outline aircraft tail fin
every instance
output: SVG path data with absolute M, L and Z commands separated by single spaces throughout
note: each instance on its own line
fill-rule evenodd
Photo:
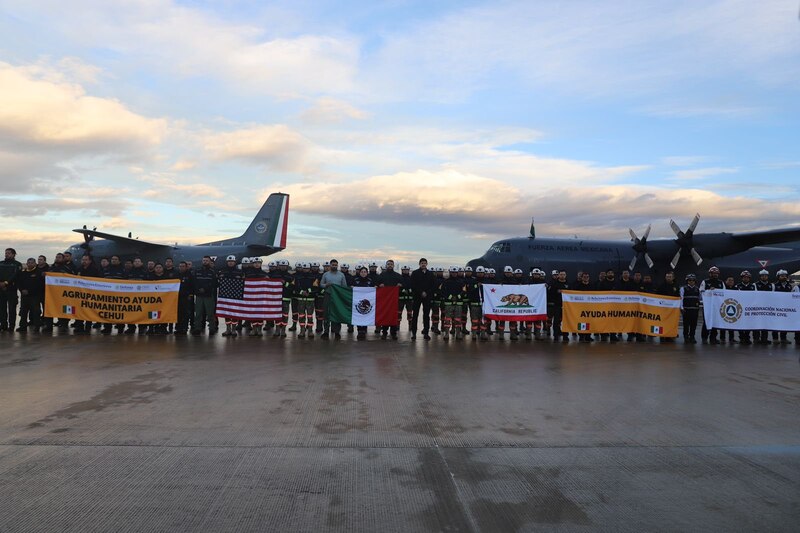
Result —
M 249 246 L 265 246 L 281 250 L 286 248 L 288 223 L 289 195 L 281 193 L 272 193 L 267 199 L 247 229 L 239 239 L 243 241 Z
M 285 249 L 287 240 L 289 195 L 281 193 L 274 193 L 269 196 L 256 215 L 245 232 L 240 237 L 205 243 L 205 245 L 234 245 L 258 248 L 268 248 L 276 251 Z

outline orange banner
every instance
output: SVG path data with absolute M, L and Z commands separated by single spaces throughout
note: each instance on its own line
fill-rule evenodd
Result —
M 663 337 L 677 337 L 680 314 L 680 298 L 635 292 L 599 291 L 562 291 L 563 304 L 562 331 L 588 334 L 599 333 L 637 333 L 645 335 Z
M 56 318 L 68 318 L 93 322 L 123 324 L 152 324 L 177 322 L 177 311 L 180 282 L 176 280 L 152 281 L 109 280 L 56 273 L 47 273 L 46 278 L 45 307 L 44 316 Z

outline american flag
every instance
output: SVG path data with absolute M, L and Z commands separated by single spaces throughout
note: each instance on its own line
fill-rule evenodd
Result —
M 282 290 L 283 282 L 278 279 L 224 279 L 220 280 L 216 311 L 217 317 L 245 320 L 269 320 L 280 319 L 282 314 Z

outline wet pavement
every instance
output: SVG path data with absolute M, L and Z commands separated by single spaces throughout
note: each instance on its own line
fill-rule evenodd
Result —
M 800 350 L 794 346 L 742 347 L 665 344 L 578 344 L 416 341 L 345 341 L 150 337 L 6 336 L 0 338 L 0 531 L 404 531 L 797 531 L 800 509 Z

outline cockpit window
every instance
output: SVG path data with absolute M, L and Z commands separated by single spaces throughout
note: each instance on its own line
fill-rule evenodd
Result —
M 497 242 L 492 245 L 490 249 L 494 252 L 501 253 L 511 253 L 511 242 Z

